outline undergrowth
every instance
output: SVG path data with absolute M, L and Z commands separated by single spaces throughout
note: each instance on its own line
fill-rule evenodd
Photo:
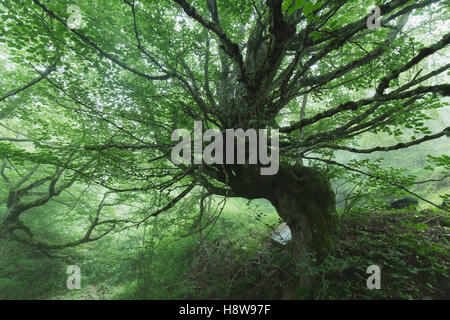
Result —
M 448 272 L 449 261 L 448 254 L 449 229 L 439 225 L 438 212 L 429 210 L 422 213 L 414 211 L 387 211 L 362 214 L 355 212 L 341 217 L 339 239 L 325 260 L 319 265 L 309 269 L 309 273 L 319 281 L 320 285 L 314 295 L 315 299 L 449 299 Z M 154 280 L 146 282 L 141 279 L 138 294 L 131 297 L 151 299 L 171 298 L 186 299 L 297 299 L 308 298 L 296 284 L 298 275 L 292 265 L 288 248 L 278 247 L 268 241 L 265 233 L 251 233 L 246 237 L 221 236 L 226 234 L 233 235 L 233 225 L 225 226 L 219 224 L 214 235 L 200 244 L 191 239 L 186 239 L 184 246 L 165 247 L 163 258 L 155 252 L 153 264 L 143 278 Z M 381 290 L 369 290 L 366 285 L 366 280 L 370 275 L 365 272 L 370 265 L 378 265 L 381 269 Z
M 0 299 L 300 299 L 311 298 L 297 285 L 299 276 L 292 264 L 289 248 L 276 245 L 270 240 L 270 231 L 280 222 L 272 207 L 265 205 L 248 209 L 244 213 L 241 205 L 232 203 L 224 211 L 212 228 L 204 230 L 202 235 L 196 234 L 181 238 L 174 238 L 172 230 L 161 228 L 166 234 L 151 233 L 131 236 L 126 242 L 121 238 L 106 238 L 101 241 L 81 247 L 71 252 L 82 271 L 82 289 L 69 291 L 66 287 L 66 263 L 58 260 L 52 260 L 27 248 L 10 243 L 4 251 L 0 263 Z M 439 217 L 446 213 L 438 210 L 416 211 L 412 210 L 378 211 L 364 214 L 354 210 L 340 217 L 339 237 L 324 261 L 308 271 L 319 283 L 313 299 L 446 299 L 450 298 L 448 272 L 449 262 L 448 247 L 450 235 L 449 229 L 439 224 Z M 365 284 L 369 275 L 365 272 L 371 264 L 381 267 L 381 290 L 369 290 Z

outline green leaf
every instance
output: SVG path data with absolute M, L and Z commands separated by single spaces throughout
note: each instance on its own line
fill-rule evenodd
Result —
M 284 1 L 282 5 L 282 9 L 284 12 L 289 8 L 292 3 L 293 0 L 288 0 Z
M 313 33 L 312 31 L 313 40 L 316 41 L 322 38 L 323 37 L 321 32 L 315 31 Z
M 305 0 L 296 0 L 295 3 L 295 9 L 297 9 L 301 8 L 304 4 Z
M 307 16 L 313 11 L 314 7 L 313 3 L 311 2 L 307 2 L 309 3 L 306 3 L 303 9 L 303 12 L 305 16 Z
M 320 1 L 314 5 L 313 11 L 315 11 L 319 9 L 324 3 L 324 1 Z
M 292 7 L 288 10 L 287 14 L 288 16 L 292 15 L 295 10 L 295 9 L 296 8 Z

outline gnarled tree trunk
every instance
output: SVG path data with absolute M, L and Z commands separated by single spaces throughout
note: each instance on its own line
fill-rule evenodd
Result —
M 305 272 L 306 265 L 310 263 L 310 258 L 315 258 L 317 262 L 325 257 L 329 250 L 337 230 L 337 218 L 335 214 L 335 196 L 330 184 L 324 175 L 315 169 L 296 165 L 298 166 L 281 167 L 277 175 L 271 176 L 261 176 L 257 169 L 247 166 L 241 166 L 234 176 L 230 177 L 230 186 L 236 194 L 249 199 L 264 198 L 268 199 L 276 209 L 278 213 L 291 229 L 292 237 L 291 247 L 294 262 L 300 272 L 300 285 L 313 288 L 313 280 Z

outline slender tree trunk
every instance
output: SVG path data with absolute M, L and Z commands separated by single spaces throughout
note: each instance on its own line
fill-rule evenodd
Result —
M 18 205 L 19 199 L 18 201 L 17 193 L 13 191 L 10 191 L 9 194 L 6 207 L 6 211 L 0 223 L 0 238 L 5 238 L 9 237 L 9 233 L 18 226 L 22 226 L 22 222 L 19 218 L 23 211 Z
M 307 266 L 314 261 L 319 262 L 326 256 L 331 246 L 337 230 L 337 218 L 335 214 L 335 196 L 330 183 L 323 174 L 314 169 L 298 165 L 290 167 L 281 167 L 277 175 L 271 176 L 261 176 L 258 171 L 246 167 L 231 179 L 231 186 L 234 192 L 250 199 L 265 198 L 271 201 L 280 216 L 291 229 L 292 236 L 291 247 L 293 259 L 300 273 L 300 285 L 314 289 L 313 280 L 306 273 Z

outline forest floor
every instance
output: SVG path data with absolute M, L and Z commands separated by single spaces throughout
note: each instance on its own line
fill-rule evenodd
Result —
M 426 210 L 421 212 L 410 210 L 389 211 L 349 214 L 341 217 L 339 237 L 330 253 L 323 263 L 309 270 L 311 274 L 319 279 L 320 287 L 314 298 L 319 299 L 450 299 L 448 246 L 450 238 L 450 229 L 439 223 L 443 211 Z M 227 290 L 228 294 L 224 295 L 215 290 L 203 298 L 244 299 L 306 299 L 311 297 L 303 288 L 295 286 L 296 274 L 290 260 L 288 248 L 277 250 L 269 243 L 265 243 L 263 249 L 257 246 L 254 254 L 244 266 L 238 263 L 236 269 L 228 271 L 238 277 L 240 282 Z M 203 283 L 204 287 L 197 291 L 205 291 L 208 286 L 214 287 L 215 279 L 220 282 L 217 272 L 220 265 L 215 263 L 214 268 L 207 268 L 208 264 L 204 262 L 197 268 L 196 283 Z M 366 269 L 373 264 L 381 268 L 381 290 L 369 290 L 366 283 L 369 276 Z M 203 262 L 209 260 L 205 255 Z M 207 272 L 201 270 L 206 267 Z
M 11 247 L 9 253 L 0 260 L 0 299 L 306 299 L 312 297 L 302 288 L 295 285 L 298 275 L 293 267 L 288 247 L 277 247 L 269 240 L 270 230 L 265 224 L 257 224 L 251 216 L 246 221 L 241 209 L 239 216 L 235 206 L 221 216 L 210 235 L 200 244 L 194 236 L 175 241 L 164 241 L 156 245 L 134 249 L 125 247 L 122 239 L 105 239 L 77 250 L 79 265 L 83 273 L 81 290 L 66 290 L 65 263 L 46 259 L 25 248 Z M 396 210 L 361 213 L 355 212 L 340 216 L 339 238 L 323 263 L 309 270 L 311 275 L 321 280 L 314 299 L 450 299 L 448 246 L 450 239 L 450 229 L 440 223 L 440 216 L 449 214 L 441 210 Z M 381 290 L 369 290 L 365 284 L 368 278 L 367 267 L 377 265 L 381 270 Z M 131 239 L 128 243 L 136 243 Z M 274 221 L 273 215 L 269 220 Z
M 320 279 L 321 285 L 314 299 L 450 299 L 448 275 L 449 265 L 448 245 L 450 238 L 450 229 L 439 224 L 443 211 L 430 211 L 397 210 L 361 214 L 353 213 L 341 217 L 339 239 L 326 259 L 321 265 L 310 269 L 311 274 Z M 186 264 L 184 278 L 163 277 L 160 282 L 149 279 L 156 274 L 152 273 L 129 286 L 125 286 L 120 293 L 108 297 L 114 299 L 155 299 L 163 298 L 186 299 L 305 299 L 310 298 L 309 293 L 295 285 L 298 274 L 292 266 L 288 247 L 278 248 L 255 232 L 245 239 L 214 237 L 195 250 L 195 258 Z M 367 278 L 371 275 L 366 272 L 369 265 L 378 265 L 381 270 L 381 290 L 369 290 L 366 284 Z M 216 228 L 237 228 L 223 221 Z M 180 258 L 174 250 L 172 263 L 176 264 Z M 230 230 L 221 230 L 221 235 L 232 234 Z M 167 273 L 173 272 L 169 266 Z
M 324 283 L 323 298 L 365 299 L 450 299 L 449 264 L 448 246 L 450 239 L 450 229 L 444 226 L 440 222 L 443 211 L 424 210 L 420 212 L 409 210 L 396 210 L 361 214 L 356 213 L 341 217 L 341 227 L 339 240 L 322 268 Z M 369 290 L 366 286 L 366 280 L 370 275 L 366 273 L 366 268 L 370 265 L 378 265 L 381 269 L 381 290 Z

